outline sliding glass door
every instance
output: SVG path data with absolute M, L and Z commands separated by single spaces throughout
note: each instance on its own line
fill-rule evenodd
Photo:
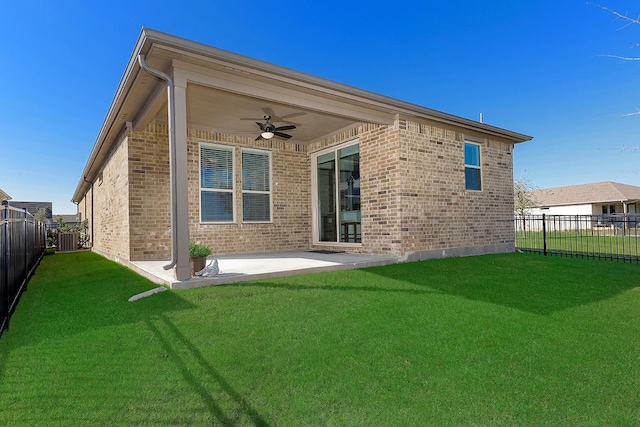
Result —
M 319 213 L 319 240 L 323 242 L 336 242 L 337 237 L 336 216 L 336 190 L 335 186 L 336 178 L 336 170 L 335 153 L 332 152 L 318 157 L 317 162 L 317 194 Z
M 324 151 L 316 156 L 315 167 L 316 178 L 314 188 L 317 203 L 316 210 L 317 238 L 319 242 L 352 243 L 361 243 L 360 181 L 359 154 L 359 144 L 356 143 L 345 147 Z

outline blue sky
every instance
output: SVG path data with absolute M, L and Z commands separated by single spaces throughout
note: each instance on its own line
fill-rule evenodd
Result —
M 608 13 L 581 0 L 528 1 L 497 0 L 473 1 L 408 1 L 396 3 L 378 1 L 222 1 L 143 2 L 112 0 L 108 1 L 0 1 L 0 188 L 19 201 L 52 201 L 54 214 L 75 213 L 76 207 L 70 201 L 136 41 L 143 26 L 477 121 L 482 111 L 486 123 L 534 136 L 533 141 L 518 145 L 514 151 L 514 176 L 526 175 L 535 187 L 543 188 L 609 180 L 640 186 L 640 151 L 621 148 L 639 146 L 640 116 L 621 117 L 640 108 L 640 63 L 624 62 L 604 55 L 640 56 L 640 25 L 628 26 Z M 633 1 L 600 0 L 602 5 L 633 16 L 640 16 L 640 3 Z

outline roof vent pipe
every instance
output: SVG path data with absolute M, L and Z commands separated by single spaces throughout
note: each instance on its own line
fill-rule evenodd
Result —
M 148 66 L 145 61 L 145 56 L 140 54 L 138 57 L 138 61 L 142 69 L 166 81 L 168 89 L 168 108 L 169 130 L 170 162 L 171 201 L 171 228 L 172 254 L 171 263 L 162 267 L 166 270 L 173 268 L 177 263 L 177 194 L 176 167 L 175 116 L 175 105 L 174 86 L 172 78 L 168 74 Z

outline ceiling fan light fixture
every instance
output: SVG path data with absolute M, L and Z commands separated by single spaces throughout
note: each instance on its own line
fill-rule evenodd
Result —
M 266 131 L 261 133 L 262 138 L 266 139 L 270 139 L 274 137 L 274 133 L 269 131 Z
M 255 122 L 262 131 L 255 141 L 263 139 L 268 140 L 276 136 L 283 139 L 288 139 L 292 137 L 292 136 L 282 132 L 284 130 L 291 130 L 297 127 L 294 125 L 288 125 L 276 127 L 276 126 L 270 123 L 271 115 L 265 114 L 264 117 L 265 123 Z

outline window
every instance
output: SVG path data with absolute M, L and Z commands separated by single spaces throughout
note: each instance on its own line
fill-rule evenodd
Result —
M 200 147 L 200 214 L 202 222 L 233 222 L 234 217 L 233 198 L 234 200 L 233 173 L 233 147 L 228 147 L 202 143 Z
M 480 149 L 480 145 L 473 143 L 465 142 L 464 147 L 465 178 L 466 190 L 478 191 L 482 190 Z
M 271 221 L 271 191 L 270 187 L 271 173 L 271 169 L 270 152 L 254 150 L 242 149 L 242 191 L 243 221 L 250 222 L 266 222 Z
M 615 205 L 602 205 L 602 214 L 615 214 L 616 212 L 616 210 Z

